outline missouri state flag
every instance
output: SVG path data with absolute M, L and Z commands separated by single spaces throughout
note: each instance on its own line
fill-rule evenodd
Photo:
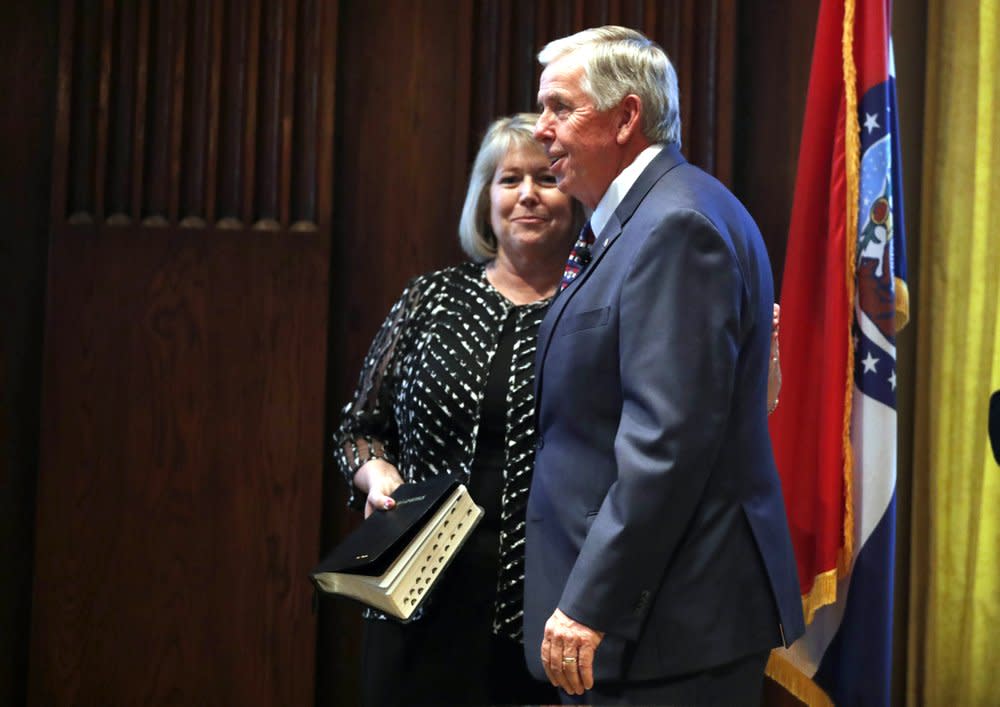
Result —
M 771 419 L 771 434 L 798 565 L 808 631 L 791 648 L 774 651 L 767 673 L 808 704 L 888 705 L 890 697 L 893 581 L 896 501 L 896 334 L 908 318 L 902 199 L 889 0 L 821 0 L 781 294 L 780 346 L 783 381 L 780 404 Z

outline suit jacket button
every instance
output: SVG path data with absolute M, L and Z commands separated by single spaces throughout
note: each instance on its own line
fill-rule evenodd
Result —
M 540 434 L 537 439 L 535 444 L 536 450 L 541 450 L 544 446 L 544 439 Z

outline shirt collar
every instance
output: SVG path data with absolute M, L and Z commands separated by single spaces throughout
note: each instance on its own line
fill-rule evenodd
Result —
M 655 144 L 646 148 L 616 177 L 608 188 L 590 217 L 591 227 L 595 235 L 599 235 L 607 224 L 610 218 L 636 181 L 648 165 L 660 152 L 663 148 L 664 144 Z

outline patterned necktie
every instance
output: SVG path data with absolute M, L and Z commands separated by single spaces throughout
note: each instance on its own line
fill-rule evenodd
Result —
M 578 239 L 573 246 L 566 264 L 559 288 L 560 292 L 568 286 L 591 260 L 591 254 L 590 247 L 596 239 L 589 221 L 584 226 Z

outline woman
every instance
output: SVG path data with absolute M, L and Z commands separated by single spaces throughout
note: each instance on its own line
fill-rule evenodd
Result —
M 553 687 L 533 680 L 525 667 L 521 643 L 524 517 L 533 461 L 533 372 L 537 329 L 558 286 L 581 219 L 573 202 L 558 189 L 542 147 L 531 137 L 537 115 L 523 114 L 495 121 L 485 135 L 473 167 L 459 229 L 462 246 L 473 262 L 417 277 L 408 283 L 374 340 L 366 358 L 353 401 L 345 407 L 343 421 L 335 437 L 337 461 L 351 488 L 351 505 L 365 505 L 365 514 L 393 508 L 392 492 L 403 482 L 448 472 L 461 478 L 487 513 L 414 620 L 405 625 L 366 610 L 362 662 L 362 692 L 365 705 L 426 704 L 546 704 L 560 701 Z
M 391 494 L 400 483 L 446 472 L 462 479 L 486 514 L 416 618 L 406 625 L 365 612 L 362 690 L 365 705 L 558 703 L 553 687 L 534 681 L 525 668 L 521 644 L 524 514 L 533 460 L 533 368 L 537 328 L 558 285 L 580 220 L 570 198 L 559 191 L 542 147 L 531 137 L 536 115 L 524 114 L 495 121 L 486 133 L 473 166 L 459 230 L 462 244 L 472 262 L 414 278 L 405 288 L 370 347 L 353 402 L 347 406 L 336 438 L 338 463 L 351 484 L 353 504 L 365 498 L 365 514 L 392 507 Z

